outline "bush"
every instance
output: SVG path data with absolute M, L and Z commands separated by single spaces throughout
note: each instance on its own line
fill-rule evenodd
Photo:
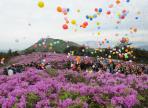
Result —
M 40 100 L 40 97 L 34 93 L 31 93 L 27 94 L 27 108 L 35 108 L 36 103 Z
M 77 104 L 79 105 L 72 105 L 67 108 L 83 108 L 83 105 L 81 104 Z
M 64 99 L 70 98 L 74 100 L 80 96 L 80 94 L 79 93 L 75 93 L 62 90 L 61 91 L 59 94 L 59 98 L 62 100 L 66 100 Z
M 145 94 L 148 94 L 148 90 L 143 90 L 145 91 L 140 91 L 138 95 L 138 99 L 140 102 L 140 104 L 135 106 L 134 108 L 146 108 L 148 105 L 148 95 Z
M 58 74 L 57 70 L 53 68 L 47 68 L 46 70 L 48 74 L 52 77 L 56 77 Z
M 86 82 L 86 79 L 81 75 L 68 74 L 64 76 L 66 77 L 65 78 L 69 81 L 73 83 L 84 82 Z

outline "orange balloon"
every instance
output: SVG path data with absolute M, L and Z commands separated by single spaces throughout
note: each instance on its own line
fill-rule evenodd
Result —
M 57 9 L 58 12 L 62 12 L 62 7 L 58 6 Z
M 83 24 L 79 27 L 85 28 L 87 27 Z
M 137 28 L 134 28 L 133 31 L 136 32 L 137 32 Z
M 116 0 L 116 4 L 120 4 L 120 0 Z
M 84 26 L 88 26 L 88 22 L 84 22 L 83 24 Z

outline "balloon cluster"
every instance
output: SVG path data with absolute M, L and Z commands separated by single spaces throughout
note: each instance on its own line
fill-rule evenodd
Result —
M 85 28 L 88 26 L 88 22 L 87 21 L 83 22 L 80 26 L 80 27 Z
M 102 46 L 106 44 L 109 44 L 111 42 L 105 38 L 101 41 L 99 41 L 97 42 L 98 46 L 98 47 Z M 110 45 L 107 46 L 110 47 Z
M 62 13 L 65 15 L 67 15 L 70 10 L 69 8 L 63 8 L 60 6 L 57 7 L 57 12 Z
M 101 8 L 95 8 L 95 12 L 100 13 L 102 13 L 103 9 Z
M 115 24 L 115 29 L 117 30 L 119 29 L 121 24 L 122 24 L 121 21 L 125 21 L 126 17 L 127 19 L 128 14 L 130 14 L 128 8 L 126 7 L 122 8 L 121 4 L 129 3 L 131 1 L 129 0 L 114 0 L 114 2 L 112 2 L 108 1 L 107 4 L 108 5 L 107 8 L 100 7 L 100 6 L 96 8 L 93 7 L 91 11 L 93 13 L 87 13 L 83 16 L 80 16 L 79 19 L 78 19 L 74 17 L 69 17 L 72 12 L 73 15 L 75 11 L 77 14 L 75 15 L 81 15 L 77 13 L 83 12 L 84 11 L 80 9 L 76 9 L 74 12 L 72 9 L 68 8 L 64 8 L 61 6 L 59 6 L 55 7 L 57 12 L 58 13 L 62 14 L 64 17 L 64 22 L 62 25 L 63 30 L 67 30 L 71 28 L 71 27 L 74 28 L 75 33 L 77 30 L 78 29 L 82 30 L 88 28 L 89 30 L 89 26 L 97 28 L 98 29 L 94 32 L 97 32 L 92 34 L 95 35 L 96 33 L 100 41 L 98 43 L 97 41 L 98 48 L 103 47 L 107 45 L 109 50 L 111 50 L 111 54 L 115 55 L 116 53 L 119 57 L 120 58 L 128 58 L 132 53 L 129 49 L 124 47 L 119 49 L 111 49 L 109 44 L 112 43 L 108 40 L 110 39 L 103 38 L 103 39 L 99 37 L 103 35 L 103 34 L 100 29 L 101 29 L 105 28 L 102 23 L 102 22 L 99 21 L 100 18 L 103 18 L 104 15 L 114 20 Z M 129 43 L 129 39 L 128 37 L 130 32 L 131 33 L 137 33 L 138 29 L 137 27 L 132 27 L 130 28 L 129 29 L 129 33 L 126 33 L 126 34 L 124 38 L 123 36 L 121 40 L 117 40 L 122 44 L 127 44 Z M 41 8 L 43 8 L 45 5 L 43 1 L 41 0 L 38 2 L 38 6 Z M 136 15 L 134 18 L 134 20 L 138 20 L 141 13 L 139 10 L 137 13 L 136 11 Z M 120 36 L 120 35 L 117 31 L 114 36 Z M 112 58 L 112 55 L 107 55 L 106 57 Z M 102 52 L 103 50 L 104 49 L 99 50 Z M 104 24 L 107 22 L 103 22 Z M 51 44 L 50 46 L 52 46 Z
M 130 33 L 136 33 L 138 31 L 136 27 L 131 27 L 130 29 Z
M 122 43 L 128 43 L 129 42 L 129 38 L 123 37 L 122 38 L 120 41 Z
M 97 16 L 101 14 L 103 10 L 101 9 L 103 8 L 96 8 L 94 9 L 96 13 L 92 15 L 86 15 L 86 19 L 92 21 L 92 20 L 97 18 Z
M 127 10 L 123 10 L 122 12 L 117 14 L 118 18 L 122 20 L 125 19 L 125 18 L 129 12 Z
M 97 14 L 93 14 L 95 15 L 90 16 L 92 15 L 86 15 L 86 19 L 92 21 L 94 21 L 92 20 L 97 18 Z

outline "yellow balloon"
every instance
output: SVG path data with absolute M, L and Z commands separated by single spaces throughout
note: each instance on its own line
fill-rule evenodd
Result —
M 97 15 L 101 16 L 100 15 L 102 14 L 98 12 Z
M 117 15 L 119 17 L 122 15 L 118 12 Z
M 77 11 L 79 14 L 80 10 L 80 9 L 78 9 Z
M 71 24 L 75 25 L 76 24 L 76 20 L 73 20 L 72 19 Z
M 43 1 L 39 1 L 38 3 L 38 7 L 43 8 L 45 5 Z
M 95 24 L 100 25 L 100 22 L 98 22 Z
M 101 34 L 99 31 L 98 33 L 99 37 Z
M 89 17 L 93 19 L 93 16 L 91 16 Z

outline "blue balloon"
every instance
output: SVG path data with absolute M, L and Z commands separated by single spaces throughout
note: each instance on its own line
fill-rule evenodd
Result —
M 106 42 L 107 43 L 109 43 L 108 39 Z
M 90 18 L 90 21 L 94 20 L 92 19 L 94 18 Z
M 126 0 L 126 2 L 130 2 L 130 0 Z
M 98 27 L 98 29 L 101 29 L 101 27 Z
M 86 19 L 89 19 L 89 16 L 87 14 Z
M 137 20 L 140 18 L 136 17 L 134 18 Z
M 97 10 L 101 13 L 102 12 L 102 8 L 100 8 Z
M 71 9 L 67 8 L 67 12 L 71 11 L 69 10 Z

